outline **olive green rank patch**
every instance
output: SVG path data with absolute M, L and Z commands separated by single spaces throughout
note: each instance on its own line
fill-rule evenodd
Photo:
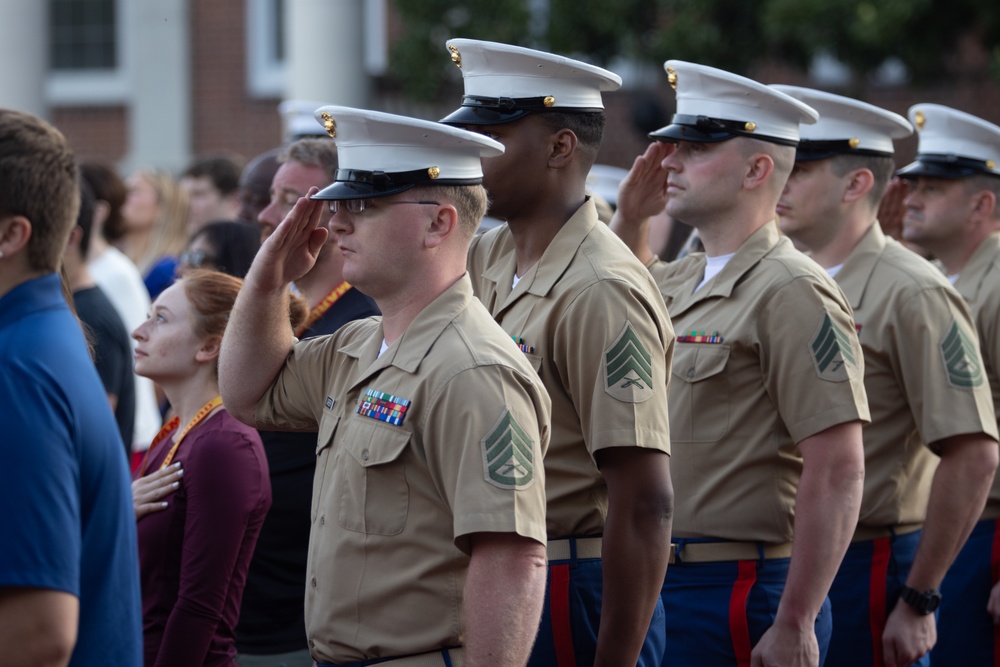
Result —
M 533 470 L 534 460 L 533 440 L 518 423 L 510 411 L 507 406 L 487 436 L 481 442 L 483 449 L 485 480 L 502 489 L 522 489 L 531 486 L 534 480 Z
M 849 335 L 834 322 L 828 313 L 824 313 L 819 329 L 810 343 L 810 349 L 817 372 L 820 378 L 829 381 L 843 381 L 849 378 L 849 366 L 857 368 L 857 361 L 854 353 Z
M 951 328 L 940 344 L 940 348 L 949 383 L 954 387 L 967 389 L 980 386 L 983 381 L 983 373 L 980 355 L 972 339 L 962 330 L 957 321 L 953 320 Z
M 614 398 L 623 402 L 636 403 L 645 401 L 654 395 L 652 357 L 635 332 L 630 322 L 626 321 L 624 328 L 608 349 L 604 351 L 606 388 L 606 392 Z

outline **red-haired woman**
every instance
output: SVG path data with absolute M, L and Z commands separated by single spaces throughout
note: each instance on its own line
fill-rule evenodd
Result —
M 217 361 L 222 334 L 242 281 L 214 271 L 192 271 L 163 291 L 153 303 L 149 318 L 131 334 L 137 341 L 136 372 L 157 382 L 163 389 L 176 415 L 156 437 L 132 484 L 137 520 L 142 590 L 145 657 L 147 667 L 171 665 L 235 665 L 235 628 L 250 558 L 272 498 L 266 458 L 258 433 L 230 416 L 220 402 L 217 378 Z

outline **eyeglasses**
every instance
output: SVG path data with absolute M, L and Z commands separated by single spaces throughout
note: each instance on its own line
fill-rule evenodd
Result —
M 203 250 L 195 250 L 193 251 L 183 251 L 179 257 L 179 264 L 191 268 L 199 268 L 206 265 L 211 265 L 215 262 L 215 258 Z
M 332 214 L 337 214 L 341 206 L 352 214 L 360 214 L 367 208 L 375 206 L 376 200 L 372 199 L 351 199 L 349 200 L 336 200 L 330 201 L 329 209 Z M 385 206 L 399 204 L 430 205 L 440 205 L 440 202 L 434 201 L 417 201 L 401 200 L 385 201 L 379 200 L 378 206 Z

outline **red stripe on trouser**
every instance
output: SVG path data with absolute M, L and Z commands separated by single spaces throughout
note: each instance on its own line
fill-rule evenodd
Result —
M 1000 520 L 994 521 L 993 536 L 993 540 L 991 552 L 991 582 L 994 586 L 1000 579 Z M 994 644 L 994 654 L 993 661 L 994 667 L 1000 666 L 1000 628 L 996 625 L 993 626 Z
M 873 541 L 869 588 L 869 618 L 872 648 L 872 658 L 874 667 L 882 667 L 884 663 L 882 639 L 887 618 L 886 581 L 891 549 L 889 538 L 880 538 Z
M 576 667 L 575 654 L 573 644 L 569 605 L 569 589 L 570 577 L 568 564 L 550 566 L 550 596 L 549 605 L 557 667 Z
M 746 611 L 749 594 L 756 580 L 756 561 L 738 561 L 738 577 L 733 586 L 729 608 L 729 619 L 730 631 L 738 667 L 749 667 L 751 663 L 751 655 L 752 647 L 750 641 L 749 628 Z

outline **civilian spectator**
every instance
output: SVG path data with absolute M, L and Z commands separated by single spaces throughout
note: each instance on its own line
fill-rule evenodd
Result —
M 216 270 L 242 279 L 248 271 L 261 243 L 259 226 L 255 223 L 227 220 L 208 223 L 192 235 L 185 250 L 180 256 L 179 271 L 201 268 Z
M 94 281 L 90 274 L 85 260 L 91 237 L 91 225 L 94 209 L 94 196 L 86 180 L 81 180 L 81 203 L 76 225 L 71 232 L 63 257 L 63 265 L 77 314 L 88 330 L 91 339 L 94 361 L 116 419 L 125 448 L 126 461 L 131 457 L 130 444 L 133 431 L 135 406 L 133 355 L 128 333 L 121 318 L 104 292 Z
M 280 149 L 275 148 L 257 156 L 247 165 L 240 177 L 239 190 L 239 201 L 240 207 L 236 219 L 256 223 L 260 212 L 270 203 L 270 185 L 279 166 L 278 157 Z
M 89 272 L 94 281 L 105 293 L 117 311 L 125 326 L 126 332 L 132 331 L 145 320 L 149 312 L 151 302 L 141 274 L 133 261 L 109 242 L 119 237 L 123 229 L 122 209 L 127 197 L 126 185 L 114 168 L 100 162 L 84 162 L 80 168 L 82 177 L 91 187 L 96 198 L 89 248 L 87 252 Z M 135 417 L 133 434 L 127 441 L 133 453 L 133 470 L 161 425 L 161 419 L 153 384 L 149 379 L 135 375 L 133 370 L 135 393 Z M 130 339 L 133 353 L 136 341 Z
M 213 155 L 197 159 L 184 172 L 179 181 L 180 187 L 186 192 L 189 201 L 187 233 L 193 234 L 210 221 L 224 219 L 228 220 L 236 219 L 240 209 L 239 194 L 240 177 L 243 169 L 243 162 L 241 158 L 225 155 Z
M 57 270 L 79 206 L 77 163 L 63 135 L 42 120 L 21 112 L 0 109 L 0 369 L 0 403 L 3 407 L 3 436 L 0 440 L 0 521 L 0 656 L 5 664 L 140 667 L 141 622 L 135 523 L 129 503 L 128 473 L 117 428 L 80 328 L 64 298 Z
M 142 274 L 151 299 L 155 299 L 163 290 L 173 282 L 178 256 L 186 244 L 187 236 L 186 225 L 188 205 L 187 196 L 170 175 L 163 172 L 143 169 L 134 173 L 127 180 L 128 194 L 122 210 L 124 233 L 119 239 L 118 245 L 136 264 Z
M 217 381 L 217 363 L 220 341 L 242 281 L 218 272 L 193 270 L 167 289 L 154 301 L 150 318 L 132 334 L 138 341 L 135 371 L 160 383 L 176 415 L 154 440 L 132 484 L 138 531 L 146 665 L 234 665 L 236 623 L 251 555 L 272 498 L 265 453 L 257 432 L 232 418 L 222 405 Z

